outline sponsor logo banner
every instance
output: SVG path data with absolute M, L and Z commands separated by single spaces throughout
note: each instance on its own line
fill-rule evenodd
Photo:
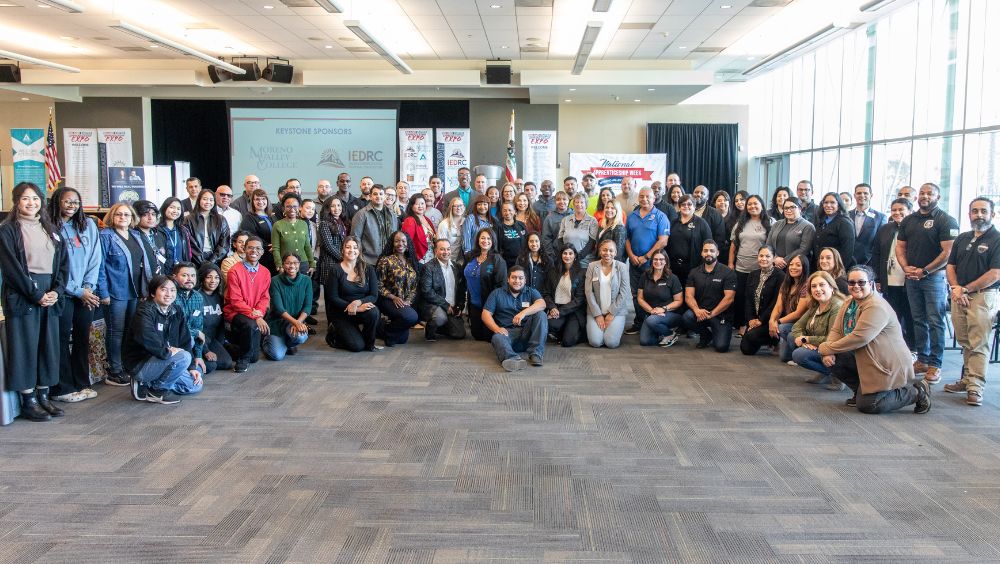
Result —
M 457 173 L 459 168 L 466 167 L 471 169 L 470 157 L 471 147 L 470 141 L 471 137 L 469 129 L 436 129 L 436 157 L 437 165 L 436 169 L 443 178 L 445 191 L 458 189 Z
M 434 160 L 433 145 L 434 137 L 432 128 L 400 128 L 399 133 L 399 149 L 400 153 L 399 162 L 399 178 L 409 183 L 411 187 L 411 194 L 428 186 L 429 177 L 433 174 Z
M 23 182 L 30 182 L 42 188 L 46 187 L 46 175 L 44 162 L 45 142 L 45 129 L 11 129 L 11 139 L 13 154 L 14 185 Z

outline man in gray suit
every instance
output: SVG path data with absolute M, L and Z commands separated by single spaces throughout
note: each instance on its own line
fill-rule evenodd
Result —
M 361 246 L 361 258 L 368 265 L 375 266 L 391 234 L 398 229 L 398 219 L 384 204 L 384 186 L 375 183 L 370 190 L 370 203 L 356 213 L 352 219 L 351 234 L 359 239 Z

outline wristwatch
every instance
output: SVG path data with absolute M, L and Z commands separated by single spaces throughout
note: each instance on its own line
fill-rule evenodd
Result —
M 930 273 L 926 268 L 922 268 L 923 275 L 926 277 L 930 275 Z

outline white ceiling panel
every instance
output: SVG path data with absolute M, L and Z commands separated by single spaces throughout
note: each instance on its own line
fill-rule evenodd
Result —
M 697 16 L 662 16 L 653 27 L 653 31 L 679 31 L 691 25 L 695 20 Z
M 441 17 L 431 16 L 410 16 L 410 19 L 418 30 L 450 30 L 451 26 L 447 20 Z
M 627 15 L 632 16 L 659 16 L 663 14 L 668 6 L 669 2 L 662 0 L 633 0 L 628 9 Z
M 397 2 L 404 12 L 411 16 L 434 16 L 443 17 L 437 3 L 436 0 L 397 0 Z
M 471 29 L 482 29 L 485 22 L 479 15 L 472 16 L 468 15 L 449 15 L 447 18 L 447 22 L 457 31 Z
M 666 9 L 665 14 L 670 15 L 700 15 L 712 2 L 712 0 L 673 0 L 668 8 Z
M 483 16 L 482 22 L 485 27 L 489 29 L 517 30 L 517 19 L 513 16 L 497 16 L 487 17 Z
M 473 2 L 469 0 L 437 0 L 440 10 L 447 15 L 478 15 L 479 11 L 478 6 Z

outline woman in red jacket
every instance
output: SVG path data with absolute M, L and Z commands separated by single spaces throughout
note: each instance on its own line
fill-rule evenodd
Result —
M 432 223 L 425 216 L 426 202 L 422 194 L 414 194 L 410 198 L 406 207 L 406 218 L 402 221 L 401 230 L 412 240 L 417 259 L 421 265 L 434 258 L 433 249 L 433 244 L 435 237 L 435 229 Z

